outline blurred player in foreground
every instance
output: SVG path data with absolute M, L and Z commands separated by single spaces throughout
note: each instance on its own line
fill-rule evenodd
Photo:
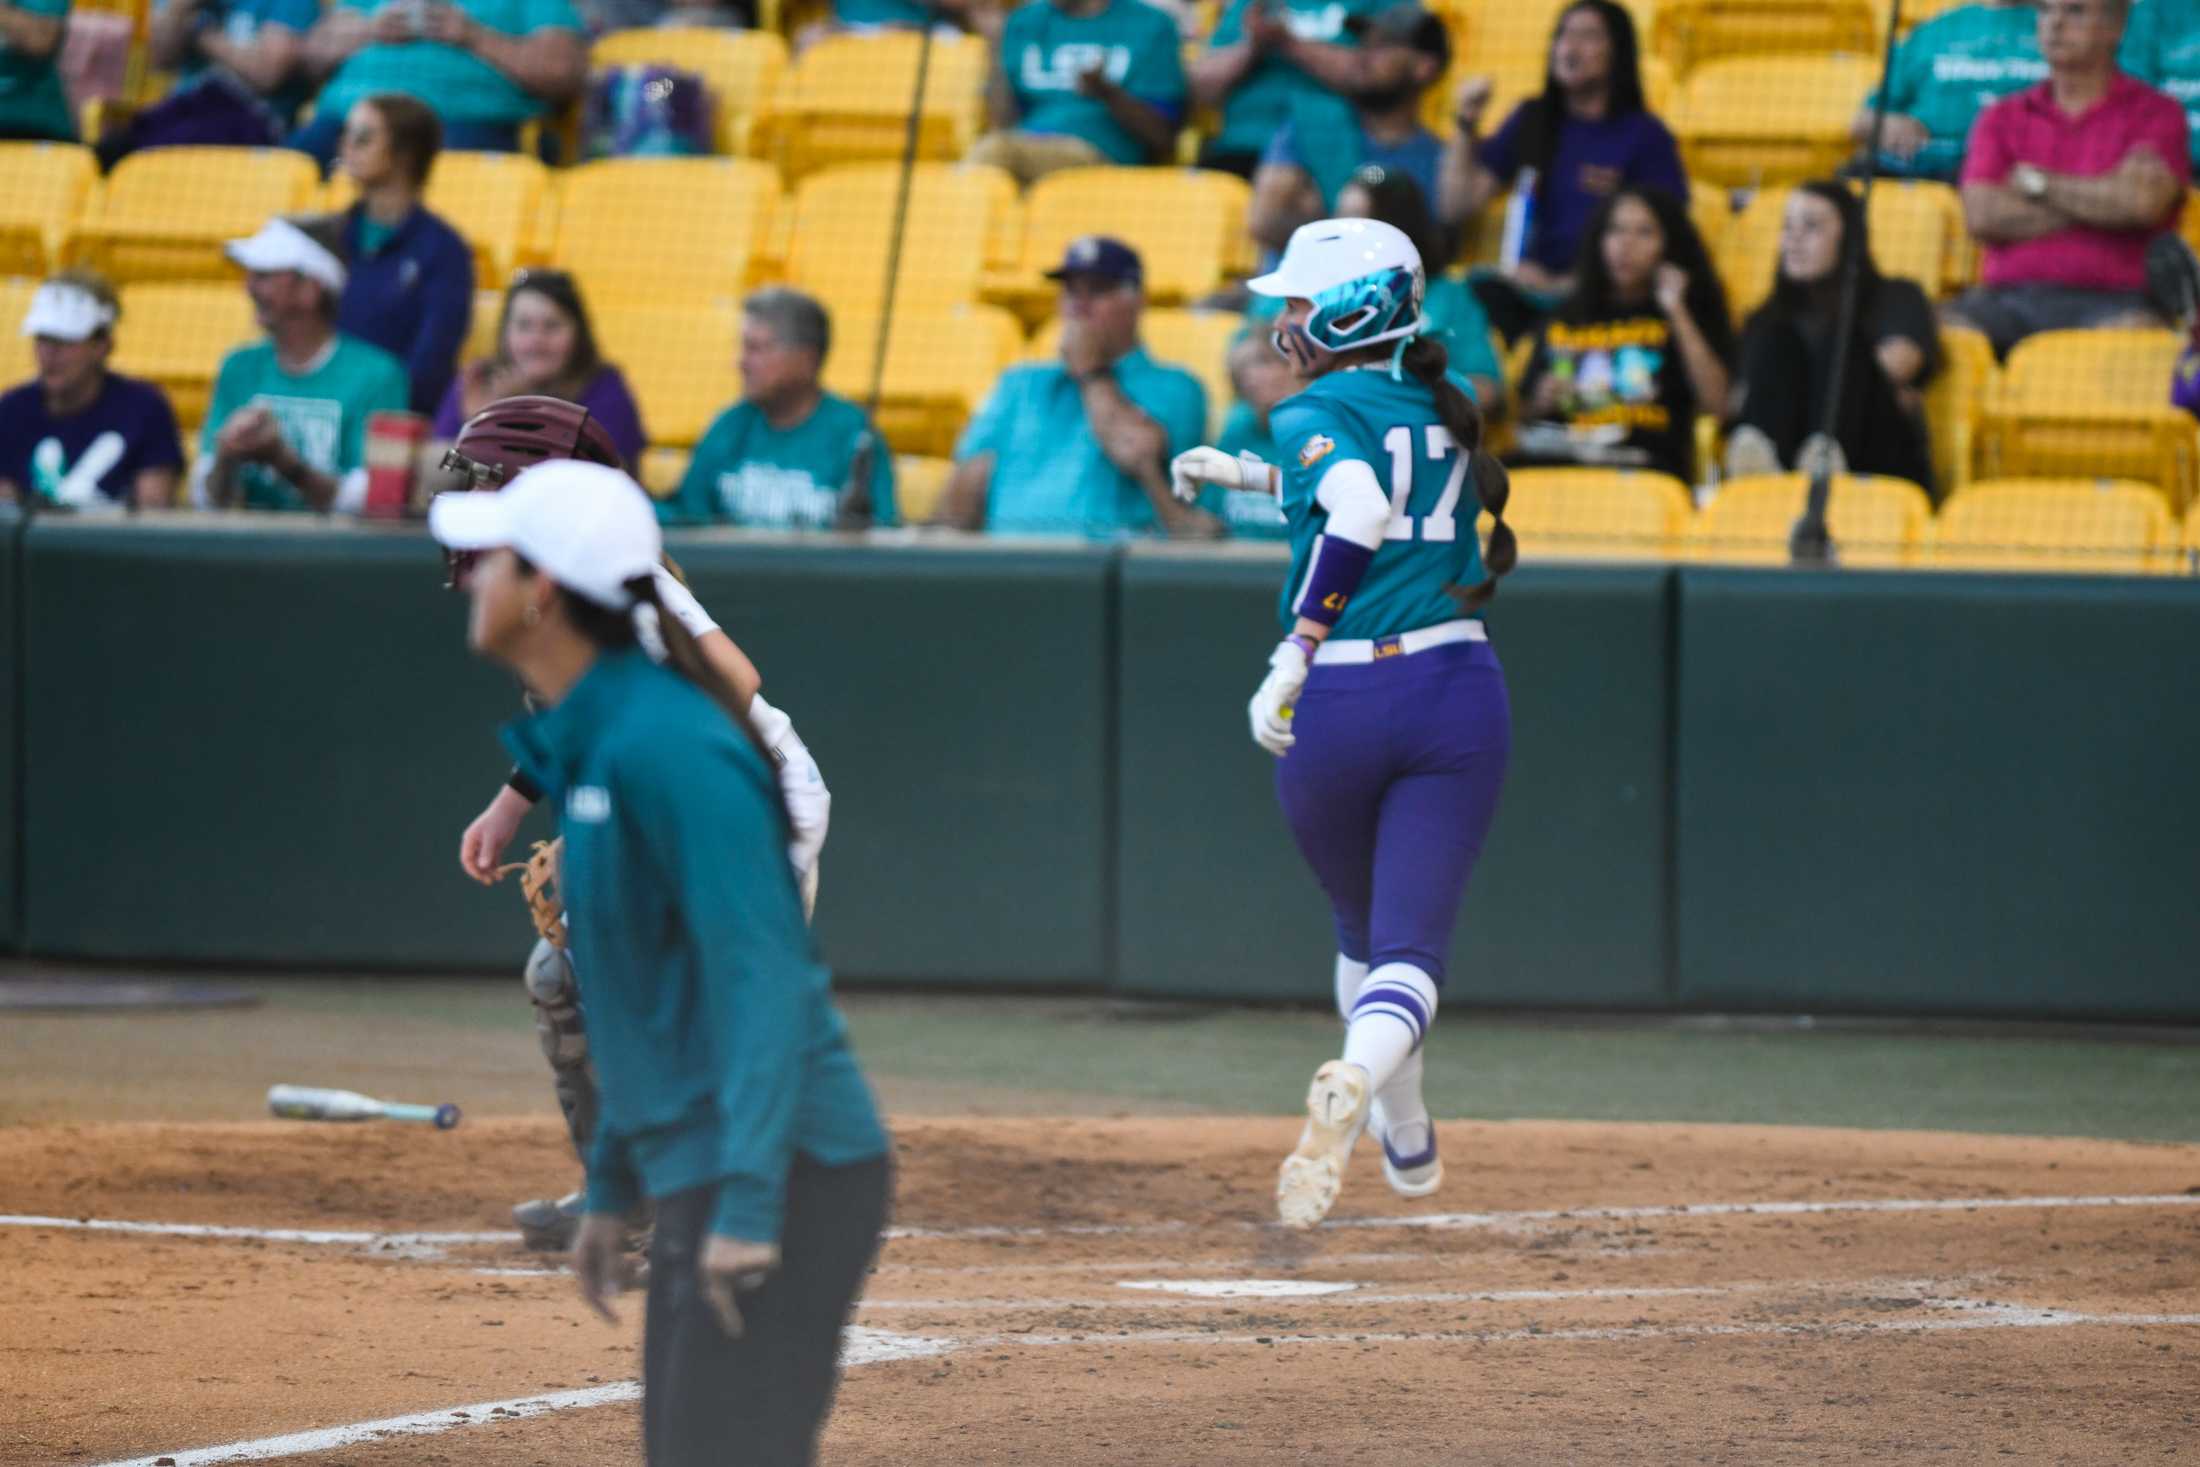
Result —
M 431 507 L 430 530 L 449 549 L 479 557 L 467 572 L 470 647 L 517 672 L 545 706 L 504 729 L 506 746 L 561 813 L 563 882 L 603 1107 L 588 1160 L 587 1202 L 572 1259 L 584 1299 L 608 1320 L 620 1283 L 625 1215 L 646 1196 L 655 1203 L 644 1351 L 644 1438 L 650 1467 L 701 1467 L 733 1460 L 779 1467 L 809 1463 L 836 1383 L 839 1335 L 879 1242 L 889 1205 L 889 1144 L 810 940 L 798 884 L 785 856 L 790 828 L 769 748 L 744 712 L 741 693 L 708 658 L 660 594 L 661 533 L 647 495 L 620 471 L 603 465 L 554 461 L 524 472 L 499 492 L 440 494 Z
M 1385 1178 L 1402 1196 L 1429 1196 L 1443 1175 L 1422 1089 L 1422 1045 L 1434 1016 L 1461 897 L 1494 815 L 1510 746 L 1509 699 L 1479 613 L 1517 557 L 1515 534 L 1502 518 L 1510 487 L 1503 469 L 1481 449 L 1481 416 L 1441 345 L 1422 332 L 1425 273 L 1407 235 L 1382 221 L 1332 218 L 1296 230 L 1276 271 L 1248 282 L 1254 292 L 1286 300 L 1275 341 L 1305 384 L 1270 414 L 1282 467 L 1202 446 L 1173 461 L 1173 492 L 1189 499 L 1207 483 L 1279 493 L 1294 553 L 1280 642 L 1249 710 L 1254 741 L 1278 758 L 1276 789 L 1295 838 L 1334 906 L 1337 1007 L 1348 1024 L 1342 1057 L 1318 1068 L 1307 1097 L 1308 1123 L 1278 1176 L 1278 1213 L 1286 1226 L 1313 1227 L 1334 1205 L 1353 1146 L 1371 1120 L 1383 1145 Z M 1477 537 L 1477 509 L 1494 516 L 1486 566 Z
M 819 880 L 819 859 L 829 823 L 830 796 L 814 761 L 786 714 L 763 700 L 756 668 L 666 565 L 659 564 L 658 591 L 666 610 L 685 627 L 708 661 L 730 684 L 771 751 L 795 831 L 787 851 L 801 885 L 806 912 L 814 908 Z M 527 395 L 496 401 L 464 425 L 444 462 L 475 488 L 495 488 L 538 462 L 572 459 L 616 466 L 621 462 L 615 443 L 584 407 L 560 399 Z M 545 932 L 529 957 L 524 976 L 562 1111 L 579 1154 L 586 1158 L 598 1107 L 573 972 L 566 946 Z M 487 885 L 498 880 L 499 858 L 542 791 L 517 770 L 462 836 L 460 862 L 467 875 Z M 512 1214 L 529 1248 L 559 1252 L 570 1246 L 580 1215 L 581 1193 L 521 1202 Z M 452 555 L 452 584 L 460 587 L 471 557 Z

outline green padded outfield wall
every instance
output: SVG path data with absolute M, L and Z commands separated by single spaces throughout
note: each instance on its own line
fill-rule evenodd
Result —
M 1809 575 L 1688 570 L 1681 577 L 1677 861 L 1680 999 L 1686 1007 L 2195 1017 L 2200 1011 L 2200 897 L 2195 897 L 2195 817 L 2200 814 L 2199 587 L 2178 581 L 1854 574 Z
M 671 547 L 699 596 L 761 667 L 767 697 L 790 713 L 833 790 L 832 825 L 823 861 L 817 932 L 835 972 L 853 979 L 1036 982 L 1099 986 L 1107 976 L 1108 653 L 1114 554 L 1104 547 L 975 542 L 846 546 L 795 537 L 767 543 L 712 532 L 675 538 Z
M 1657 1008 L 1669 1002 L 1670 572 L 1660 568 L 1524 570 L 1507 580 L 1490 613 L 1492 638 L 1506 667 L 1514 714 L 1514 751 L 1503 801 L 1454 941 L 1446 1002 Z M 1220 556 L 1138 548 L 1125 558 L 1122 581 L 1119 765 L 1119 987 L 1138 994 L 1327 1000 L 1334 940 L 1326 902 L 1293 845 L 1272 791 L 1272 760 L 1249 740 L 1245 709 L 1278 634 L 1275 603 L 1286 569 L 1279 553 Z
M 4 656 L 10 673 L 0 679 L 0 951 L 12 951 L 20 941 L 18 893 L 21 829 L 16 805 L 21 771 L 16 740 L 21 713 L 18 632 L 18 550 L 21 520 L 14 506 L 0 505 L 0 656 Z
M 506 769 L 493 726 L 518 711 L 517 685 L 464 650 L 465 603 L 443 592 L 440 554 L 421 534 L 304 524 L 252 529 L 178 519 L 171 526 L 86 522 L 49 516 L 28 530 L 28 868 L 25 939 L 32 952 L 68 956 L 300 964 L 519 966 L 531 932 L 512 890 L 485 891 L 459 873 L 458 834 L 494 793 Z
M 215 959 L 302 965 L 517 966 L 529 936 L 515 890 L 486 891 L 461 877 L 455 859 L 459 831 L 495 791 L 506 767 L 493 728 L 518 711 L 512 678 L 463 649 L 464 601 L 440 591 L 439 555 L 420 533 L 229 520 L 156 527 L 43 522 L 31 533 L 31 750 L 29 947 L 57 955 Z M 1110 556 L 1106 551 L 718 543 L 705 536 L 676 547 L 701 596 L 763 667 L 772 696 L 794 715 L 836 794 L 818 923 L 827 958 L 852 978 L 1057 981 L 1095 987 L 1105 980 L 1105 684 Z M 549 824 L 537 815 L 514 851 Z

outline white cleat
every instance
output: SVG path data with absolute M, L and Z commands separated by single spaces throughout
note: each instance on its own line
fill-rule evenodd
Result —
M 1299 1229 L 1312 1228 L 1324 1219 L 1336 1201 L 1353 1147 L 1367 1122 L 1371 1097 L 1366 1070 L 1340 1060 L 1327 1062 L 1316 1072 L 1307 1097 L 1308 1122 L 1294 1151 L 1281 1166 L 1276 1193 L 1279 1218 L 1284 1226 Z
M 1434 1194 L 1443 1184 L 1443 1166 L 1437 1151 L 1433 1122 L 1424 1122 L 1400 1127 L 1395 1137 L 1387 1128 L 1382 1128 L 1383 1173 L 1386 1181 L 1395 1193 L 1404 1198 L 1423 1198 Z M 1397 1142 L 1418 1143 L 1419 1147 L 1411 1152 L 1400 1151 Z

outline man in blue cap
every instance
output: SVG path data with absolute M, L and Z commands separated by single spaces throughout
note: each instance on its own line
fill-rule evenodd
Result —
M 1214 535 L 1221 528 L 1212 515 L 1177 504 L 1170 491 L 1166 466 L 1174 455 L 1201 442 L 1207 417 L 1204 390 L 1192 373 L 1156 362 L 1139 346 L 1138 325 L 1144 303 L 1142 263 L 1130 246 L 1102 235 L 1076 239 L 1049 278 L 1060 282 L 1061 360 L 1017 366 L 1003 374 L 957 444 L 955 471 L 943 499 L 941 519 L 956 526 L 1006 533 L 1084 535 L 1098 538 L 1159 532 L 1180 536 Z

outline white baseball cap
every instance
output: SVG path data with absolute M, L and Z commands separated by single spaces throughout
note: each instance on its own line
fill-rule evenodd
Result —
M 252 237 L 229 241 L 225 248 L 227 257 L 249 271 L 262 272 L 293 271 L 321 284 L 334 293 L 343 291 L 347 278 L 346 268 L 336 255 L 288 220 L 279 217 L 268 220 Z
M 612 610 L 628 610 L 635 602 L 625 583 L 652 574 L 662 556 L 662 534 L 648 495 L 625 473 L 607 466 L 572 460 L 555 460 L 527 468 L 498 491 L 451 491 L 437 495 L 430 507 L 429 524 L 432 535 L 445 547 L 463 552 L 510 548 L 565 588 Z
M 42 284 L 34 294 L 22 323 L 21 335 L 27 338 L 43 337 L 72 342 L 85 341 L 113 325 L 117 317 L 114 309 L 80 286 L 62 280 Z

